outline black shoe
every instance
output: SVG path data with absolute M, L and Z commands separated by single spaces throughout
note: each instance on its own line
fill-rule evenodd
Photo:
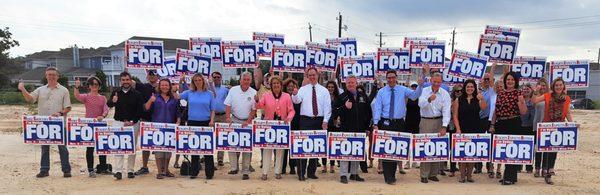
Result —
M 238 170 L 231 170 L 233 171 L 229 171 L 228 174 L 233 175 L 238 174 Z
M 467 179 L 466 181 L 470 183 L 474 183 L 475 181 L 472 179 Z
M 196 176 L 190 176 L 190 179 L 196 179 L 198 177 Z
M 135 178 L 135 174 L 132 172 L 128 172 L 128 178 L 133 179 L 131 178 Z
M 318 177 L 314 175 L 311 175 L 306 178 L 314 179 L 318 179 Z
M 46 171 L 41 171 L 35 176 L 38 178 L 43 178 L 49 176 L 49 173 Z
M 213 179 L 213 176 L 206 176 L 206 179 L 209 180 Z
M 445 171 L 441 170 L 440 170 L 439 174 L 443 176 L 447 176 L 446 175 Z
M 431 181 L 439 182 L 439 179 L 435 176 L 433 177 L 429 177 L 428 180 L 433 180 Z
M 399 173 L 404 175 L 405 174 L 407 173 L 403 170 L 400 170 Z
M 291 175 L 297 174 L 296 173 L 296 171 L 294 170 L 292 170 L 288 173 Z
M 121 180 L 122 178 L 122 173 L 120 172 L 118 172 L 114 174 L 114 176 L 117 180 Z
M 428 179 L 426 178 L 421 178 L 421 183 L 428 183 Z
M 224 165 L 223 161 L 218 161 L 217 165 L 218 163 L 218 166 L 224 166 Z
M 351 174 L 349 178 L 351 180 L 356 180 L 356 176 L 358 175 Z
M 137 172 L 136 170 L 135 175 L 140 175 L 147 174 L 149 173 L 149 169 L 146 167 L 141 167 Z
M 355 175 L 354 180 L 360 182 L 364 182 L 365 180 L 365 179 L 360 177 L 359 175 Z
M 303 176 L 301 176 L 297 179 L 299 179 L 299 181 L 304 181 L 307 179 Z
M 346 176 L 341 176 L 340 182 L 344 184 L 347 184 L 348 182 L 348 180 Z
M 248 180 L 249 178 L 250 177 L 246 174 L 243 174 L 242 179 L 243 180 Z
M 63 175 L 64 178 L 68 178 L 72 177 L 72 174 L 69 172 L 65 172 Z
M 502 180 L 501 185 L 512 185 L 515 183 L 513 182 L 507 181 L 503 181 Z
M 250 164 L 249 168 L 250 172 L 255 172 L 255 170 Z

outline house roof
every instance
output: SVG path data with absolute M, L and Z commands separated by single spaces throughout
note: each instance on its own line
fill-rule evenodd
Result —
M 63 48 L 58 51 L 46 51 L 36 52 L 25 56 L 27 60 L 42 59 L 73 59 L 73 47 Z M 79 48 L 79 52 L 80 58 L 98 57 L 100 56 L 107 57 L 111 55 L 108 47 L 100 47 L 98 48 Z
M 165 50 L 175 50 L 178 48 L 184 48 L 184 49 L 189 47 L 189 42 L 188 40 L 180 39 L 160 38 L 155 37 L 151 37 L 133 36 L 126 40 L 156 40 L 163 41 Z M 119 44 L 110 46 L 109 49 L 112 50 L 124 49 L 125 45 L 125 41 L 124 41 L 120 43 Z

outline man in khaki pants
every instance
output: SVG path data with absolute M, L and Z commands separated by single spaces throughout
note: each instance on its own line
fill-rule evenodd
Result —
M 420 109 L 421 119 L 419 127 L 421 133 L 440 133 L 441 135 L 445 135 L 450 120 L 451 112 L 451 98 L 448 92 L 440 87 L 442 83 L 442 74 L 438 72 L 432 75 L 431 80 L 431 86 L 424 88 L 418 102 Z M 428 183 L 428 180 L 439 181 L 437 177 L 440 168 L 441 162 L 422 162 L 420 166 L 420 175 L 422 183 Z
M 225 117 L 226 107 L 224 102 L 229 92 L 229 90 L 226 86 L 222 86 L 222 74 L 216 71 L 211 74 L 212 80 L 211 91 L 213 91 L 215 95 L 214 109 L 215 113 L 214 122 L 217 123 L 222 123 L 226 122 L 226 115 Z M 217 151 L 217 158 L 218 166 L 223 166 L 224 151 Z

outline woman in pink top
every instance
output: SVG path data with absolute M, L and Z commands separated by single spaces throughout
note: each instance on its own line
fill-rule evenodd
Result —
M 101 86 L 101 81 L 96 77 L 90 77 L 87 81 L 89 88 L 89 94 L 80 94 L 78 89 L 81 85 L 80 81 L 76 79 L 74 90 L 74 94 L 77 100 L 84 104 L 86 109 L 85 118 L 95 118 L 99 121 L 101 121 L 107 116 L 108 112 L 107 100 L 104 95 L 99 94 L 99 90 Z M 89 173 L 89 177 L 95 178 L 97 173 L 110 174 L 106 162 L 106 155 L 100 155 L 99 158 L 100 163 L 97 168 L 96 172 L 94 172 L 94 166 L 93 168 L 94 158 L 94 147 L 87 147 L 86 152 L 86 156 L 87 166 Z
M 280 77 L 274 76 L 270 78 L 271 92 L 264 93 L 256 105 L 256 109 L 264 109 L 264 120 L 279 120 L 284 121 L 289 124 L 292 120 L 295 114 L 291 97 L 288 93 L 284 93 L 282 90 L 283 83 Z M 267 174 L 271 166 L 270 163 L 272 160 L 273 149 L 263 149 L 262 170 L 263 174 L 261 178 L 263 180 L 267 180 Z M 276 179 L 281 179 L 281 169 L 283 162 L 284 149 L 275 149 L 275 173 Z

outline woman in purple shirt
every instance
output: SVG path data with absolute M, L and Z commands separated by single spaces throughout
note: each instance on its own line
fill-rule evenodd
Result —
M 179 110 L 180 106 L 179 101 L 174 95 L 171 88 L 171 83 L 169 79 L 161 79 L 157 88 L 155 92 L 159 94 L 153 94 L 149 99 L 144 105 L 145 109 L 151 112 L 151 118 L 152 122 L 167 123 L 173 123 L 180 124 L 180 114 Z M 157 168 L 158 172 L 156 176 L 157 179 L 162 179 L 165 177 L 174 177 L 174 174 L 168 170 L 171 152 L 154 152 L 156 161 Z

